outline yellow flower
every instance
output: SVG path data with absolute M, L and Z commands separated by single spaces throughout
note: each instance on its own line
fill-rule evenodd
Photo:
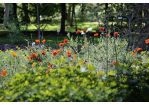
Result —
M 12 51 L 14 50 L 12 49 L 11 49 Z
M 21 47 L 17 48 L 20 49 L 20 48 Z
M 24 64 L 23 67 L 25 66 Z
M 65 58 L 63 57 L 62 55 L 61 59 Z
M 6 56 L 5 58 L 7 58 Z
M 21 50 L 23 49 L 19 50 L 19 52 L 23 51 Z
M 11 52 L 13 52 L 12 50 Z
M 0 51 L 1 51 L 1 50 L 0 49 Z
M 18 48 L 18 46 L 15 47 Z
M 23 54 L 22 56 L 24 56 Z

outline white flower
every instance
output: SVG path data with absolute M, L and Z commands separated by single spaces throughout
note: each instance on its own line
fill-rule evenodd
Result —
M 91 31 L 92 29 L 93 28 L 88 28 L 87 31 Z
M 84 67 L 82 67 L 81 70 L 81 72 L 87 72 L 86 68 Z
M 32 45 L 33 47 L 35 44 L 35 42 L 33 42 Z

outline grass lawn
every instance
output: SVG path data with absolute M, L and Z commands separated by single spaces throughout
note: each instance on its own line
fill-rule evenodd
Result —
M 60 30 L 61 24 L 61 22 L 55 21 L 53 22 L 51 22 L 44 24 L 43 25 L 41 21 L 40 26 L 41 24 L 40 29 L 44 29 L 46 31 L 55 31 Z M 80 30 L 86 30 L 91 27 L 93 28 L 92 31 L 92 32 L 96 32 L 96 29 L 98 29 L 98 22 L 77 22 L 77 29 Z M 29 24 L 27 30 L 28 31 L 37 31 L 37 24 Z M 75 30 L 76 32 L 75 27 L 69 28 L 71 27 L 68 28 L 64 31 L 75 32 Z M 0 30 L 0 34 L 4 34 L 8 33 L 8 30 Z M 21 29 L 23 32 L 26 28 L 26 26 L 24 25 L 23 26 L 22 24 Z M 0 28 L 4 27 L 3 26 L 2 22 L 0 25 Z M 109 22 L 109 24 L 112 24 L 112 23 L 112 22 Z M 116 24 L 115 23 L 114 21 L 113 24 Z M 75 25 L 75 23 L 72 24 Z

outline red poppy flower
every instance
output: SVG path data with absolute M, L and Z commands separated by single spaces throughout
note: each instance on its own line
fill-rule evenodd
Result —
M 76 57 L 76 55 L 73 56 Z
M 58 53 L 57 50 L 53 50 L 53 51 L 52 55 L 57 56 Z
M 114 35 L 117 36 L 118 34 L 118 32 L 115 32 Z
M 46 43 L 46 42 L 45 38 L 43 41 L 42 39 L 42 43 Z
M 41 54 L 45 55 L 46 52 L 44 51 L 42 51 Z
M 77 31 L 76 33 L 81 33 L 81 31 Z
M 109 37 L 109 34 L 107 34 L 107 37 Z
M 113 65 L 116 65 L 117 63 L 118 62 L 114 62 Z
M 39 57 L 38 61 L 41 62 L 41 59 Z
M 70 57 L 71 55 L 72 54 L 68 54 L 67 57 Z
M 83 30 L 84 34 L 86 31 L 87 30 Z
M 149 44 L 149 39 L 145 40 L 145 43 L 148 44 Z
M 98 36 L 98 33 L 97 33 L 95 34 L 94 35 L 94 36 Z
M 104 31 L 104 29 L 105 28 L 101 27 L 99 29 Z
M 136 54 L 133 54 L 134 57 L 136 57 Z
M 130 50 L 127 51 L 130 52 Z
M 35 41 L 38 45 L 40 42 L 39 40 L 35 40 Z
M 59 45 L 61 48 L 64 44 L 65 43 L 60 43 Z
M 64 42 L 65 44 L 68 43 L 68 39 L 65 39 Z

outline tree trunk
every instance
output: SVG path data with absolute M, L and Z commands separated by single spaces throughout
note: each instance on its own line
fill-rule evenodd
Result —
M 65 32 L 65 13 L 66 7 L 65 3 L 61 3 L 61 16 L 62 14 L 61 23 L 61 28 L 60 33 L 64 34 Z
M 146 24 L 149 23 L 148 21 L 149 19 L 149 15 L 148 17 L 149 13 L 148 8 L 149 7 L 149 3 L 146 3 L 147 7 L 147 8 L 143 10 L 144 12 L 145 24 L 146 25 L 145 28 L 145 33 L 148 33 L 149 31 L 148 32 L 149 28 L 149 25 Z
M 25 15 L 25 22 L 29 23 L 30 21 L 30 19 L 28 13 L 28 3 L 22 3 L 23 10 Z
M 108 3 L 105 3 L 105 14 L 107 14 L 107 11 L 106 11 L 108 8 Z
M 40 40 L 40 24 L 39 21 L 40 23 L 39 11 L 39 3 L 37 3 L 37 17 L 38 29 L 38 40 Z M 41 47 L 40 44 L 39 42 L 39 47 Z
M 3 26 L 4 28 L 8 27 L 8 23 L 9 15 L 9 3 L 5 3 L 4 16 L 4 22 Z
M 75 4 L 73 2 L 72 7 L 73 5 L 72 10 L 72 15 L 70 25 L 72 28 L 73 24 L 73 17 L 75 9 Z
M 16 21 L 15 23 L 17 30 L 18 28 L 20 32 L 19 21 L 18 23 L 17 12 L 17 4 L 15 3 L 13 3 L 13 14 Z
M 75 26 L 77 32 L 77 24 L 76 19 L 75 10 L 74 12 L 75 22 Z M 75 4 L 74 3 L 74 5 L 75 5 Z
M 142 10 L 138 12 L 138 18 L 137 29 L 139 29 L 139 31 L 142 27 L 142 18 L 141 20 L 142 16 Z M 138 5 L 141 9 L 141 5 L 143 4 L 139 3 L 138 4 Z
M 70 26 L 70 17 L 71 7 L 71 3 L 69 3 L 69 6 L 67 19 L 67 22 Z

